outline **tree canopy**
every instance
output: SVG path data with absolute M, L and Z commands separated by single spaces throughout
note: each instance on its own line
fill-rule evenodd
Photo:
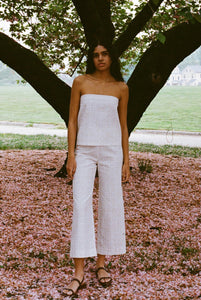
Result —
M 22 42 L 36 53 L 49 68 L 56 64 L 57 66 L 54 70 L 65 70 L 70 76 L 77 65 L 79 73 L 84 71 L 87 48 L 87 42 L 81 18 L 75 8 L 76 1 L 50 0 L 19 0 L 21 1 L 0 0 L 0 19 L 10 22 L 10 32 L 13 37 Z M 195 0 L 186 1 L 182 0 L 164 0 L 166 1 L 154 0 L 150 1 L 144 0 L 140 0 L 134 5 L 132 0 L 110 0 L 111 19 L 114 32 L 114 42 L 119 47 L 123 45 L 121 56 L 121 63 L 126 71 L 126 66 L 136 64 L 140 59 L 143 53 L 150 45 L 153 41 L 158 39 L 161 43 L 165 43 L 165 36 L 163 32 L 183 22 L 190 22 L 194 24 L 195 20 L 201 22 L 200 8 L 199 1 Z M 136 26 L 134 38 L 130 37 L 125 46 L 125 30 L 128 29 L 131 36 L 131 26 Z M 152 13 L 153 17 L 146 16 L 148 9 Z M 138 15 L 138 20 L 132 17 Z M 85 6 L 88 1 L 83 1 Z M 103 22 L 107 22 L 107 20 L 103 18 Z M 93 7 L 91 9 L 93 14 Z

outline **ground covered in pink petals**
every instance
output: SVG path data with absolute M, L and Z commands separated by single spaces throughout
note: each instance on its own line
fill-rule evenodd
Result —
M 130 165 L 132 169 L 130 182 L 123 185 L 127 238 L 127 251 L 125 255 L 107 258 L 107 266 L 113 278 L 113 285 L 106 289 L 100 287 L 95 276 L 95 258 L 86 259 L 86 278 L 87 288 L 79 291 L 79 299 L 109 299 L 118 300 L 135 299 L 139 300 L 146 299 L 201 299 L 201 207 L 200 209 L 201 158 L 184 158 L 176 156 L 165 156 L 157 154 L 130 152 Z M 59 292 L 69 281 L 72 275 L 72 261 L 69 257 L 70 236 L 72 213 L 72 186 L 67 178 L 57 178 L 53 176 L 61 167 L 65 158 L 65 151 L 8 151 L 0 151 L 0 271 L 0 299 L 63 299 Z M 94 190 L 94 214 L 97 221 L 98 184 L 96 179 Z M 140 171 L 139 164 L 143 161 L 148 161 L 152 168 L 150 173 Z

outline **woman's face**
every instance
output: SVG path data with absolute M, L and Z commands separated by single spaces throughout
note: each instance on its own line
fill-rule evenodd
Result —
M 102 71 L 109 70 L 112 62 L 108 51 L 104 46 L 98 45 L 99 46 L 95 47 L 93 54 L 93 59 L 94 65 L 96 69 L 97 70 Z

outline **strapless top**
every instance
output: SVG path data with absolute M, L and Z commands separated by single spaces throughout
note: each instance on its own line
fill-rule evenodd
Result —
M 94 94 L 83 94 L 80 99 L 80 106 L 78 114 L 78 122 L 77 141 L 77 145 L 121 145 L 122 138 L 121 135 L 121 129 L 118 112 L 118 105 L 119 99 L 114 96 Z

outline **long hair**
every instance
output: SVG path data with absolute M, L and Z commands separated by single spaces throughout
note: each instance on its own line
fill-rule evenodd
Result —
M 99 45 L 100 45 L 106 48 L 109 53 L 111 60 L 110 72 L 113 77 L 118 81 L 124 81 L 120 69 L 120 65 L 119 60 L 116 54 L 114 49 L 111 44 L 101 41 L 96 41 L 90 47 L 88 51 L 87 63 L 86 74 L 90 74 L 94 73 L 96 69 L 95 68 L 93 60 L 93 53 L 95 48 Z

